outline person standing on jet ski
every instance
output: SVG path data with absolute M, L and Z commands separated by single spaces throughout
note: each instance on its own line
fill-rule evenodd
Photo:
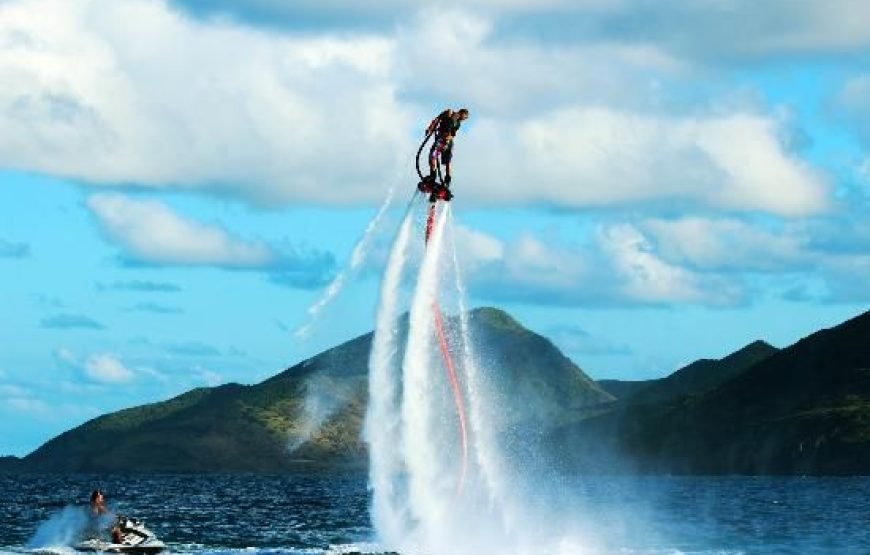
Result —
M 463 108 L 456 111 L 448 108 L 433 119 L 425 131 L 427 135 L 434 133 L 434 140 L 429 152 L 429 174 L 426 179 L 431 183 L 435 182 L 436 165 L 439 157 L 445 169 L 444 185 L 449 187 L 451 182 L 451 165 L 453 144 L 455 136 L 461 126 L 461 122 L 469 117 L 469 109 Z

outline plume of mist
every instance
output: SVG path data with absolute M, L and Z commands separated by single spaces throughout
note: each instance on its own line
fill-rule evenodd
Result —
M 411 241 L 410 222 L 404 220 L 392 248 L 381 287 L 381 293 L 369 366 L 369 402 L 364 435 L 369 446 L 372 519 L 382 550 L 433 555 L 476 555 L 482 553 L 571 555 L 615 552 L 599 535 L 602 521 L 612 521 L 616 516 L 630 518 L 618 508 L 603 517 L 582 504 L 583 483 L 574 478 L 557 478 L 549 461 L 538 453 L 534 430 L 514 426 L 509 403 L 534 404 L 535 399 L 506 399 L 508 373 L 474 340 L 455 240 L 451 241 L 451 205 L 443 205 L 424 253 L 423 242 Z M 433 309 L 457 315 L 444 319 L 446 340 L 458 374 L 469 425 L 468 460 L 463 460 L 457 413 L 445 375 L 445 363 L 436 338 Z M 401 333 L 401 314 L 409 308 L 406 333 Z M 407 281 L 402 277 L 410 277 L 417 262 L 416 280 Z M 409 287 L 409 307 L 401 289 Z M 641 527 L 642 523 L 631 517 L 632 526 Z
M 354 392 L 346 386 L 334 381 L 324 374 L 318 373 L 308 378 L 304 384 L 305 395 L 303 400 L 301 413 L 297 417 L 296 425 L 288 444 L 288 449 L 291 453 L 297 450 L 316 436 L 324 424 L 351 401 Z
M 48 520 L 40 524 L 25 546 L 29 549 L 63 548 L 83 539 L 86 534 L 95 533 L 107 527 L 112 517 L 107 515 L 97 519 L 91 516 L 87 508 L 79 506 L 67 506 L 50 516 Z

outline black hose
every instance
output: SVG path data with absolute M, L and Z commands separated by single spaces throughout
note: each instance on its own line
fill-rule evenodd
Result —
M 432 131 L 428 131 L 423 141 L 418 149 L 415 162 L 416 162 L 416 170 L 421 181 L 424 179 L 423 175 L 421 171 L 419 161 L 420 155 L 429 139 L 432 135 L 434 130 Z

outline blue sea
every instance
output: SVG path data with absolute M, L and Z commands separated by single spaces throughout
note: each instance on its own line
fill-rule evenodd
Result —
M 93 488 L 103 489 L 112 510 L 144 520 L 173 553 L 212 555 L 265 555 L 381 553 L 369 516 L 370 494 L 365 476 L 312 474 L 284 476 L 226 476 L 14 475 L 0 476 L 0 553 L 66 552 L 62 544 Z M 658 554 L 870 554 L 870 478 L 732 477 L 582 477 L 566 481 L 559 487 L 578 510 L 577 514 L 595 547 L 573 546 L 576 553 Z M 501 547 L 492 549 L 493 554 L 505 551 Z

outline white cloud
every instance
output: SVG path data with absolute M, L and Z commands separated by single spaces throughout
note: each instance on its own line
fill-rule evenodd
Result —
M 86 379 L 88 383 L 67 384 L 77 389 L 84 388 L 88 390 L 95 385 L 126 383 L 134 380 L 138 374 L 149 375 L 153 377 L 158 377 L 156 372 L 148 368 L 132 368 L 125 365 L 117 355 L 109 353 L 96 353 L 80 356 L 66 347 L 59 347 L 52 353 L 59 366 L 67 368 Z
M 101 194 L 92 196 L 88 201 L 89 206 L 110 238 L 119 244 L 134 258 L 141 261 L 162 264 L 210 265 L 244 268 L 268 266 L 277 256 L 264 244 L 246 241 L 232 237 L 222 228 L 188 220 L 171 211 L 165 204 L 155 201 L 140 201 L 119 195 Z
M 636 227 L 626 224 L 600 226 L 592 244 L 586 246 L 566 245 L 549 238 L 544 241 L 527 232 L 508 244 L 474 231 L 491 246 L 484 249 L 463 247 L 460 253 L 461 262 L 475 294 L 482 298 L 500 301 L 515 301 L 536 304 L 582 305 L 591 306 L 630 304 L 673 304 L 732 305 L 743 301 L 745 293 L 738 279 L 728 279 L 696 272 L 665 261 L 654 252 L 648 239 Z
M 48 404 L 27 388 L 16 384 L 0 384 L 0 405 L 14 411 L 31 414 L 44 414 L 48 412 L 49 408 Z
M 396 79 L 405 90 L 417 93 L 423 98 L 439 98 L 449 103 L 461 103 L 470 107 L 473 119 L 480 113 L 497 117 L 511 124 L 556 106 L 592 105 L 652 107 L 658 100 L 657 88 L 663 79 L 683 75 L 690 66 L 650 44 L 623 44 L 610 41 L 545 45 L 537 41 L 500 41 L 494 20 L 464 11 L 440 9 L 424 11 L 409 25 L 402 27 L 397 35 Z M 431 69 L 432 44 L 438 44 L 439 59 L 450 60 L 448 75 Z
M 778 123 L 764 116 L 741 114 L 696 118 L 651 116 L 605 109 L 567 109 L 511 124 L 486 120 L 479 124 L 461 147 L 475 152 L 475 162 L 459 185 L 458 194 L 467 194 L 480 201 L 522 203 L 544 202 L 558 206 L 589 207 L 659 201 L 738 211 L 757 211 L 792 217 L 818 213 L 828 208 L 828 187 L 817 171 L 785 151 L 778 139 Z
M 750 32 L 737 41 L 731 40 L 731 45 L 718 41 L 725 38 L 725 33 L 721 31 L 705 41 L 700 28 L 692 38 L 701 45 L 714 44 L 725 53 L 761 56 L 792 53 L 803 54 L 817 54 L 847 52 L 870 46 L 870 29 L 865 23 L 870 17 L 870 5 L 863 0 L 840 0 L 835 6 L 824 0 L 774 0 L 763 5 L 735 0 L 727 0 L 721 3 L 724 9 L 707 14 L 704 30 L 711 30 L 718 19 L 723 30 L 745 29 Z M 683 6 L 702 13 L 701 6 L 688 0 L 683 0 Z
M 644 221 L 639 225 L 654 241 L 658 253 L 665 259 L 673 263 L 708 271 L 793 271 L 812 263 L 813 258 L 808 251 L 808 231 L 804 225 L 783 225 L 771 230 L 744 221 L 733 219 L 712 219 L 700 217 L 687 217 L 673 220 L 653 219 Z
M 719 218 L 687 217 L 673 220 L 652 219 L 641 221 L 638 226 L 654 245 L 657 255 L 670 263 L 712 275 L 743 275 L 763 273 L 769 278 L 776 276 L 780 278 L 775 282 L 766 281 L 763 287 L 768 293 L 776 293 L 793 281 L 792 291 L 785 291 L 785 297 L 819 300 L 827 302 L 864 302 L 870 298 L 870 284 L 864 277 L 870 269 L 870 227 L 865 222 L 867 217 L 812 220 L 807 222 L 785 223 L 758 222 Z
M 655 254 L 649 240 L 633 226 L 628 224 L 605 227 L 600 231 L 599 238 L 600 245 L 611 261 L 620 292 L 633 301 L 654 303 L 659 302 L 727 304 L 740 298 L 741 292 L 738 287 L 711 287 L 714 280 L 704 280 L 701 276 L 681 267 L 667 263 Z
M 231 0 L 173 0 L 199 13 L 227 12 L 243 20 L 295 27 L 313 16 L 342 28 L 379 23 L 382 28 L 392 25 L 396 19 L 405 19 L 421 6 L 435 7 L 442 11 L 453 9 L 470 9 L 505 22 L 507 36 L 525 32 L 539 36 L 543 28 L 561 40 L 573 39 L 583 41 L 607 39 L 629 42 L 650 40 L 688 56 L 729 60 L 756 59 L 779 55 L 840 53 L 855 51 L 870 44 L 870 32 L 864 23 L 870 16 L 870 8 L 864 0 L 840 0 L 834 5 L 825 0 L 767 0 L 761 3 L 742 0 L 670 0 L 666 2 L 653 2 L 646 0 L 451 0 L 411 2 L 396 0 L 363 3 L 350 0 L 334 0 L 329 2 L 265 0 L 253 2 L 235 2 Z
M 301 198 L 337 202 L 367 198 L 401 151 L 408 114 L 395 100 L 394 87 L 386 77 L 394 56 L 392 42 L 381 37 L 284 36 L 221 22 L 198 22 L 168 8 L 162 1 L 129 0 L 122 3 L 104 0 L 22 0 L 0 4 L 0 125 L 0 165 L 70 176 L 98 183 L 134 183 L 157 187 L 198 187 L 237 191 L 251 199 L 288 201 Z
M 134 371 L 125 366 L 116 356 L 109 354 L 97 354 L 91 356 L 84 362 L 83 369 L 87 377 L 97 382 L 111 384 L 124 383 L 132 381 L 135 377 Z
M 835 5 L 825 0 L 767 0 L 763 2 L 751 2 L 743 0 L 715 0 L 700 2 L 693 0 L 671 0 L 665 3 L 642 0 L 626 0 L 600 4 L 596 10 L 581 4 L 571 8 L 537 11 L 551 27 L 550 31 L 573 37 L 577 40 L 589 40 L 595 38 L 634 42 L 640 40 L 651 41 L 663 48 L 689 58 L 732 63 L 747 63 L 786 57 L 832 55 L 858 52 L 870 46 L 870 31 L 865 23 L 870 16 L 870 7 L 865 0 L 840 0 Z M 541 25 L 541 21 L 532 20 L 528 25 Z
M 495 238 L 470 228 L 458 224 L 454 229 L 454 239 L 457 245 L 461 246 L 460 250 L 464 264 L 462 269 L 466 272 L 474 272 L 479 266 L 503 259 L 505 247 L 503 243 Z
M 693 72 L 691 66 L 651 40 L 620 41 L 604 35 L 556 45 L 527 40 L 498 40 L 498 17 L 448 9 L 423 10 L 399 27 L 377 34 L 278 33 L 220 19 L 198 20 L 159 1 L 57 0 L 18 0 L 0 5 L 0 128 L 0 165 L 81 178 L 92 183 L 128 183 L 157 188 L 197 188 L 213 192 L 230 190 L 254 202 L 371 203 L 383 193 L 376 185 L 414 150 L 413 138 L 442 103 L 469 104 L 473 116 L 456 149 L 457 191 L 464 200 L 501 204 L 535 203 L 574 208 L 675 201 L 730 210 L 764 211 L 789 216 L 816 213 L 826 207 L 827 190 L 823 179 L 782 144 L 783 125 L 776 118 L 737 110 L 717 115 L 681 116 L 671 102 L 662 99 L 663 82 Z M 630 4 L 592 2 L 591 11 L 630 11 Z M 432 71 L 432 44 L 438 44 L 437 58 L 451 61 L 448 68 Z M 529 8 L 527 2 L 518 0 L 509 10 Z M 263 254 L 247 251 L 235 254 L 245 259 Z M 571 9 L 555 1 L 547 9 Z

